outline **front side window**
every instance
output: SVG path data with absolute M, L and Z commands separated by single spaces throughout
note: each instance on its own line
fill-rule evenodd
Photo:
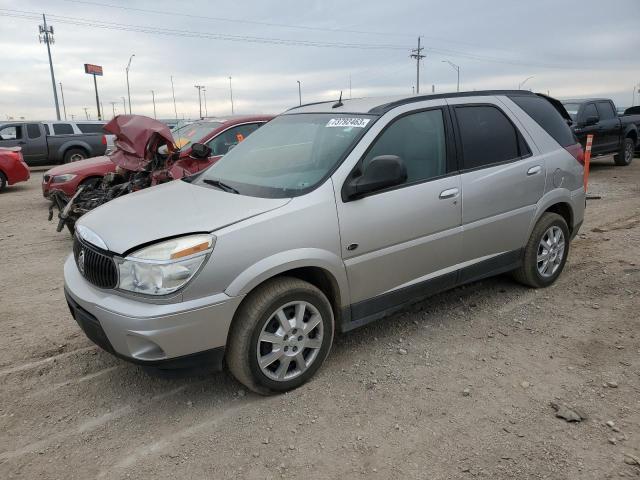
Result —
M 172 131 L 172 135 L 175 141 L 176 146 L 181 150 L 188 148 L 194 143 L 198 142 L 211 133 L 215 129 L 221 126 L 223 122 L 211 121 L 199 121 L 181 127 Z
M 255 131 L 262 124 L 256 123 L 240 125 L 228 129 L 208 142 L 207 144 L 212 150 L 211 156 L 218 156 L 225 155 L 232 148 L 244 140 L 247 136 Z
M 396 155 L 402 159 L 407 169 L 407 183 L 419 182 L 446 174 L 446 137 L 442 110 L 436 109 L 411 114 L 401 117 L 388 126 L 378 138 L 366 155 L 363 161 L 365 165 L 374 158 L 381 155 Z
M 293 197 L 307 192 L 314 188 L 329 175 L 371 125 L 375 117 L 369 115 L 347 114 L 313 113 L 315 114 L 291 114 L 278 117 L 264 125 L 241 142 L 193 182 L 197 185 L 230 187 L 241 195 L 275 198 Z
M 54 123 L 53 126 L 54 135 L 56 135 L 73 134 L 74 132 L 72 127 L 70 124 L 58 123 Z
M 528 147 L 515 127 L 502 111 L 496 107 L 483 105 L 456 107 L 455 110 L 462 144 L 463 162 L 463 169 L 471 169 L 513 160 L 529 154 Z
M 583 117 L 585 120 L 591 118 L 598 118 L 599 120 L 599 114 L 595 106 L 595 104 L 591 103 L 590 103 L 586 105 L 584 110 Z
M 21 126 L 9 125 L 10 126 L 0 127 L 0 140 L 20 140 L 22 137 L 22 130 Z

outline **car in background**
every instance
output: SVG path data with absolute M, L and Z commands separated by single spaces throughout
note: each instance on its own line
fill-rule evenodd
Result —
M 196 173 L 212 164 L 245 137 L 272 118 L 273 116 L 255 115 L 253 116 L 237 116 L 230 118 L 211 119 L 190 123 L 172 132 L 176 144 L 180 149 L 180 165 L 191 173 Z M 102 156 L 55 167 L 44 173 L 42 187 L 43 196 L 48 199 L 52 190 L 62 191 L 67 197 L 73 196 L 79 187 L 98 184 L 105 175 L 116 171 L 116 165 L 106 156 Z M 190 159 L 191 147 L 192 143 L 202 143 L 211 148 L 211 156 L 208 161 Z
M 589 134 L 594 135 L 591 152 L 593 157 L 614 154 L 614 161 L 616 165 L 621 166 L 629 165 L 633 159 L 635 150 L 639 147 L 640 114 L 629 114 L 619 115 L 612 100 L 603 98 L 591 98 L 586 99 L 562 100 L 563 105 L 573 120 L 572 130 L 584 148 Z
M 30 172 L 28 166 L 24 161 L 20 147 L 15 147 L 11 148 L 0 148 L 0 192 L 8 185 L 12 185 L 19 182 L 26 181 L 30 178 Z
M 30 166 L 72 162 L 95 156 L 103 155 L 106 151 L 108 142 L 105 134 L 102 130 L 104 123 L 88 122 L 12 122 L 0 123 L 0 147 L 21 147 L 25 162 Z

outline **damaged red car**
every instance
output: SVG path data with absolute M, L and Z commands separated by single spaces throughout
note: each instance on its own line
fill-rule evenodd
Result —
M 30 178 L 30 173 L 28 165 L 25 162 L 20 147 L 13 147 L 9 148 L 0 148 L 0 192 L 8 185 L 12 185 L 19 182 L 26 181 Z
M 238 142 L 238 138 L 243 138 L 271 119 L 273 116 L 258 116 L 254 115 L 207 119 L 187 124 L 171 133 L 179 150 L 185 167 L 192 174 L 208 166 L 203 161 L 193 162 L 188 161 L 191 154 L 191 146 L 195 143 L 202 143 L 211 147 L 212 153 L 209 164 L 212 164 L 223 155 Z M 49 198 L 51 192 L 55 190 L 60 191 L 68 197 L 72 197 L 80 186 L 93 186 L 100 182 L 105 175 L 116 171 L 116 164 L 112 162 L 109 156 L 101 156 L 57 166 L 44 173 L 42 184 L 42 190 L 44 198 Z M 117 117 L 124 119 L 128 114 Z
M 172 135 L 168 125 L 144 116 L 132 115 L 120 115 L 105 125 L 104 130 L 115 135 L 115 150 L 107 157 L 101 157 L 103 164 L 94 159 L 72 163 L 52 169 L 46 174 L 42 193 L 53 201 L 48 215 L 51 221 L 55 207 L 59 210 L 58 232 L 66 226 L 72 233 L 76 220 L 85 213 L 117 197 L 158 184 L 192 175 L 210 166 L 246 137 L 272 118 L 272 116 L 250 116 L 205 120 L 187 125 Z M 65 176 L 62 182 L 53 182 L 56 176 Z M 95 173 L 97 168 L 106 168 L 105 173 Z M 59 188 L 60 183 L 69 183 L 69 188 Z

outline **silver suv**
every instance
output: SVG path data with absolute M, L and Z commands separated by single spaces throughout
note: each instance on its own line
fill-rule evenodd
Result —
M 66 295 L 72 314 L 88 337 L 107 351 L 132 362 L 172 369 L 203 362 L 221 368 L 224 359 L 235 377 L 253 391 L 265 394 L 285 391 L 301 385 L 315 374 L 329 353 L 336 330 L 344 332 L 383 317 L 406 304 L 461 284 L 509 271 L 518 281 L 535 288 L 550 286 L 559 276 L 567 259 L 569 244 L 583 222 L 584 200 L 582 150 L 566 123 L 567 113 L 556 100 L 524 91 L 490 91 L 387 99 L 360 99 L 312 104 L 294 108 L 270 121 L 210 168 L 187 180 L 175 181 L 117 199 L 85 215 L 77 226 L 73 253 L 64 266 Z

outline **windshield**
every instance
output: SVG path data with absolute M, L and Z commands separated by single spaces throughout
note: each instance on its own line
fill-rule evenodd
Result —
M 182 150 L 189 147 L 193 143 L 197 143 L 214 130 L 214 129 L 223 124 L 220 122 L 205 121 L 207 122 L 196 122 L 183 126 L 172 131 L 172 135 L 178 148 Z
M 571 117 L 575 122 L 577 115 L 577 114 L 581 104 L 579 103 L 566 103 L 562 102 L 565 108 Z
M 223 185 L 243 195 L 277 198 L 290 197 L 300 195 L 311 190 L 330 173 L 371 125 L 374 119 L 371 115 L 328 114 L 294 114 L 277 117 L 253 133 L 202 174 L 194 183 L 202 185 Z

